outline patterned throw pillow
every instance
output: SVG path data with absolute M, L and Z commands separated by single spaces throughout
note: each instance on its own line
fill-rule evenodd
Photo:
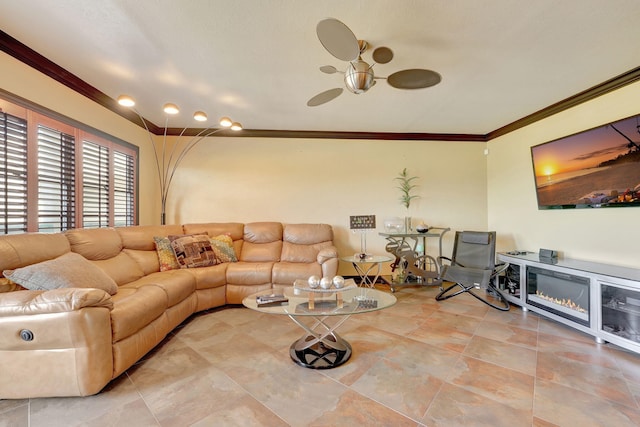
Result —
M 168 236 L 177 261 L 181 268 L 195 268 L 215 265 L 220 263 L 215 253 L 212 248 L 211 241 L 207 235 L 187 235 L 183 236 Z
M 234 262 L 238 261 L 233 245 L 233 239 L 228 235 L 223 234 L 214 237 L 210 237 L 210 242 L 213 249 L 218 259 L 221 263 Z
M 2 277 L 1 279 L 0 277 L 0 293 L 17 291 L 20 290 L 25 290 L 27 289 L 18 284 L 6 278 Z
M 174 252 L 171 246 L 171 243 L 168 237 L 157 237 L 157 236 L 153 238 L 155 243 L 156 249 L 158 256 L 160 267 L 160 271 L 166 271 L 180 268 L 180 265 L 177 260 Z

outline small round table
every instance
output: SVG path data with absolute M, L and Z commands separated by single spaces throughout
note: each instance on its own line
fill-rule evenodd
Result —
M 382 264 L 386 262 L 390 262 L 394 260 L 392 257 L 384 255 L 369 255 L 364 258 L 362 258 L 355 255 L 354 256 L 340 257 L 340 260 L 346 262 L 351 262 L 358 275 L 360 276 L 360 285 L 373 288 L 379 277 L 380 276 Z M 375 275 L 373 279 L 368 276 L 375 268 Z
M 243 301 L 243 305 L 253 310 L 270 314 L 286 315 L 305 331 L 304 335 L 290 346 L 290 358 L 300 366 L 315 369 L 328 369 L 342 365 L 350 358 L 352 351 L 351 345 L 334 331 L 352 315 L 379 310 L 390 307 L 396 303 L 396 297 L 380 290 L 357 287 L 352 279 L 345 282 L 345 290 L 320 290 L 312 292 L 299 286 L 295 287 L 285 288 L 283 295 L 288 301 L 270 306 L 259 306 L 257 300 L 259 296 L 272 294 L 272 290 L 265 291 L 245 297 Z

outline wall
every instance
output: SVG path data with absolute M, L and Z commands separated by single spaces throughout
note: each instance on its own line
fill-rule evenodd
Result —
M 497 231 L 499 236 L 498 249 L 503 251 L 514 249 L 537 251 L 541 248 L 557 249 L 567 257 L 640 268 L 640 229 L 639 225 L 640 208 L 557 210 L 538 210 L 531 159 L 530 147 L 542 143 L 638 114 L 640 110 L 640 83 L 636 83 L 560 113 L 489 142 L 488 171 L 488 227 Z
M 157 223 L 159 216 L 159 204 L 157 194 L 157 182 L 155 164 L 143 161 L 153 156 L 150 146 L 148 136 L 144 130 L 103 107 L 50 78 L 8 55 L 0 51 L 0 88 L 42 106 L 87 125 L 105 132 L 140 147 L 139 156 L 140 160 L 139 191 L 140 204 L 139 215 L 140 224 L 148 224 Z
M 375 214 L 378 230 L 367 233 L 367 251 L 384 255 L 386 240 L 377 233 L 384 230 L 384 218 L 411 215 L 415 223 L 422 221 L 431 226 L 450 227 L 454 230 L 469 229 L 485 230 L 487 225 L 485 144 L 480 143 L 417 141 L 383 141 L 298 139 L 210 138 L 194 148 L 178 170 L 169 198 L 167 213 L 169 222 L 237 221 L 242 222 L 275 220 L 289 223 L 320 222 L 331 224 L 334 228 L 337 246 L 341 255 L 350 255 L 360 251 L 360 235 L 349 231 L 349 215 Z M 410 175 L 418 176 L 416 194 L 421 197 L 412 201 L 408 213 L 400 203 L 395 178 L 406 167 Z M 448 233 L 444 246 L 444 254 L 451 254 L 453 233 Z M 341 263 L 341 273 L 353 274 L 350 264 Z M 435 239 L 428 247 L 428 252 L 437 256 Z

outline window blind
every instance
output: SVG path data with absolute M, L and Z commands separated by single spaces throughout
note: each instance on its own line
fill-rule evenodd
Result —
M 2 143 L 0 155 L 0 232 L 6 234 L 22 233 L 27 231 L 27 124 L 26 120 L 4 113 L 0 112 L 0 142 Z
M 37 135 L 38 157 L 38 230 L 42 232 L 58 232 L 75 227 L 76 200 L 75 181 L 75 140 L 73 136 L 42 125 L 38 125 Z
M 109 226 L 109 212 L 110 208 L 109 191 L 109 182 L 110 178 L 109 169 L 109 148 L 89 141 L 83 141 L 82 176 L 82 207 L 83 227 L 88 228 L 92 228 Z
M 52 115 L 41 114 L 45 107 L 38 106 L 39 111 L 35 111 L 27 105 L 10 102 L 1 97 L 3 92 L 0 88 L 0 234 L 32 232 L 57 232 L 79 227 L 127 226 L 136 225 L 138 212 L 137 199 L 138 148 L 126 142 L 67 118 L 61 120 L 55 112 L 46 111 Z
M 114 157 L 113 161 L 114 169 L 114 226 L 129 226 L 135 224 L 135 182 L 134 178 L 135 174 L 135 165 L 134 156 L 114 150 Z

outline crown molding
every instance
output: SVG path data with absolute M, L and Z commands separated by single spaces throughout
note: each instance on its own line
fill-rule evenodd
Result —
M 280 130 L 243 129 L 242 132 L 236 132 L 236 136 L 247 137 L 274 138 L 323 139 L 356 139 L 379 140 L 413 140 L 436 141 L 462 141 L 485 142 L 485 135 L 467 134 L 422 133 L 401 133 L 379 132 L 353 132 L 331 131 Z
M 400 140 L 447 141 L 463 141 L 486 142 L 573 107 L 640 80 L 640 67 L 638 67 L 595 86 L 485 134 L 400 133 L 372 132 L 309 131 L 301 130 L 275 130 L 245 129 L 241 132 L 220 132 L 214 136 L 238 137 L 285 138 Z M 164 134 L 165 129 L 145 119 L 141 119 L 133 110 L 121 108 L 117 102 L 102 92 L 22 43 L 0 30 L 0 50 L 106 108 L 139 126 L 148 128 L 151 133 L 158 135 Z M 169 135 L 196 135 L 204 129 L 194 128 L 182 129 L 170 128 L 166 130 Z
M 589 101 L 630 84 L 640 81 L 640 67 L 631 70 L 581 92 L 542 109 L 491 132 L 486 135 L 486 141 L 499 137 L 556 114 L 588 101 Z

